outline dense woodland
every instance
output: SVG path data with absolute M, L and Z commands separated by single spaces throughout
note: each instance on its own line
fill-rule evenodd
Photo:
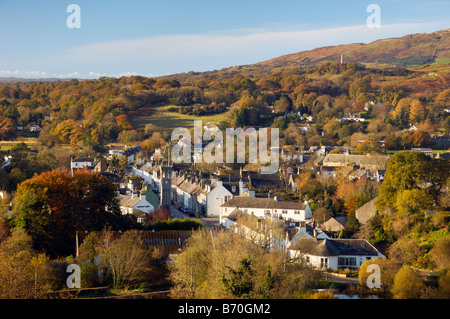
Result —
M 311 115 L 314 119 L 314 128 L 295 146 L 324 145 L 355 145 L 352 136 L 372 136 L 387 142 L 387 149 L 403 149 L 412 146 L 429 146 L 431 136 L 450 132 L 450 122 L 444 109 L 449 107 L 449 86 L 450 76 L 448 72 L 432 72 L 433 68 L 400 69 L 396 68 L 382 70 L 366 68 L 357 64 L 335 64 L 328 63 L 309 71 L 293 70 L 261 75 L 224 77 L 198 74 L 180 82 L 173 78 L 147 78 L 135 76 L 119 78 L 101 78 L 97 80 L 78 80 L 47 82 L 19 82 L 0 85 L 0 138 L 12 139 L 20 135 L 16 127 L 23 127 L 26 132 L 31 124 L 38 124 L 43 128 L 38 139 L 42 144 L 51 147 L 56 144 L 86 145 L 100 151 L 104 145 L 111 142 L 141 142 L 150 137 L 151 132 L 133 127 L 133 118 L 162 105 L 172 105 L 170 111 L 198 115 L 215 114 L 230 111 L 230 117 L 220 126 L 276 126 L 288 130 L 289 124 L 300 122 L 297 113 Z M 358 112 L 367 119 L 366 123 L 335 122 L 349 112 Z M 415 132 L 402 131 L 413 124 L 419 129 Z M 285 139 L 286 144 L 293 144 L 290 139 Z M 325 137 L 318 133 L 323 130 Z
M 12 165 L 0 171 L 1 189 L 15 192 L 14 219 L 1 218 L 0 227 L 0 297 L 32 297 L 39 293 L 63 288 L 65 278 L 55 278 L 57 271 L 73 261 L 74 229 L 96 231 L 83 244 L 77 264 L 81 262 L 86 286 L 109 285 L 117 289 L 131 289 L 143 284 L 172 284 L 174 297 L 287 298 L 317 298 L 330 296 L 314 295 L 311 289 L 317 282 L 317 273 L 301 264 L 294 264 L 278 254 L 272 253 L 226 234 L 219 234 L 210 240 L 215 244 L 206 247 L 208 232 L 198 232 L 173 266 L 168 267 L 160 253 L 146 250 L 136 231 L 140 226 L 120 214 L 116 198 L 109 182 L 95 174 L 83 173 L 73 175 L 58 169 L 68 169 L 71 155 L 97 155 L 107 149 L 107 143 L 137 143 L 150 152 L 168 142 L 169 135 L 162 126 L 148 125 L 143 129 L 134 125 L 136 119 L 162 106 L 170 106 L 170 112 L 201 116 L 226 113 L 227 117 L 218 124 L 220 128 L 250 126 L 279 127 L 281 134 L 281 144 L 294 150 L 324 145 L 353 147 L 356 154 L 383 153 L 419 147 L 443 148 L 435 144 L 435 137 L 450 133 L 450 72 L 431 65 L 408 68 L 368 68 L 354 63 L 344 64 L 326 63 L 315 68 L 227 75 L 216 73 L 187 74 L 161 78 L 128 77 L 46 82 L 17 82 L 0 85 L 0 138 L 18 142 L 4 153 L 12 157 Z M 406 297 L 448 297 L 450 242 L 448 233 L 449 213 L 449 161 L 428 158 L 423 154 L 411 152 L 396 152 L 389 161 L 383 184 L 363 179 L 356 181 L 320 177 L 311 170 L 304 170 L 297 178 L 297 189 L 291 192 L 284 190 L 284 199 L 308 199 L 317 220 L 343 215 L 348 217 L 347 226 L 340 235 L 345 238 L 367 238 L 388 257 L 389 262 L 380 266 L 390 269 L 386 297 L 398 297 L 412 288 L 395 286 L 395 276 L 403 276 L 413 283 L 416 278 L 410 267 L 440 271 L 439 279 L 431 286 L 420 286 L 420 294 Z M 358 227 L 355 210 L 377 196 L 378 215 L 365 227 Z M 137 259 L 135 272 L 124 277 L 131 266 L 119 262 L 127 250 L 128 246 Z M 360 113 L 365 122 L 339 121 L 346 113 Z M 127 235 L 117 239 L 104 229 L 106 225 L 112 230 L 128 230 Z M 312 116 L 311 129 L 303 134 L 298 125 L 306 122 L 307 116 Z M 39 133 L 29 132 L 32 124 L 38 124 L 42 129 Z M 34 145 L 19 142 L 30 137 L 37 139 Z M 98 262 L 96 253 L 110 256 Z M 102 279 L 93 276 L 98 270 L 104 271 Z M 418 130 L 408 130 L 413 124 Z M 235 290 L 240 284 L 245 290 Z

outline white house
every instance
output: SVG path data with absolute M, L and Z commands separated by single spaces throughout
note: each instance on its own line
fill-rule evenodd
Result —
M 348 113 L 344 115 L 345 116 L 341 118 L 340 121 L 355 121 L 364 122 L 365 120 L 366 119 L 362 118 L 360 113 Z
M 291 258 L 302 258 L 314 267 L 320 269 L 325 269 L 329 268 L 334 269 L 357 269 L 367 260 L 381 258 L 386 258 L 378 250 L 365 239 L 325 239 L 321 240 L 309 239 L 300 240 L 289 248 L 289 254 Z
M 423 153 L 428 156 L 432 158 L 433 158 L 433 150 L 430 148 L 412 148 L 411 151 L 414 151 Z
M 96 166 L 97 162 L 97 159 L 95 158 L 78 158 L 76 159 L 71 159 L 71 171 L 73 172 L 74 170 L 81 169 L 92 169 Z
M 137 211 L 145 212 L 145 214 L 149 214 L 155 210 L 155 207 L 147 201 L 146 197 L 145 192 L 141 192 L 140 196 L 134 192 L 132 195 L 119 195 L 120 207 L 121 212 L 125 215 L 128 214 L 132 214 Z M 138 222 L 144 222 L 142 216 L 138 216 Z
M 40 126 L 36 124 L 31 124 L 29 128 L 30 132 L 39 132 L 41 131 L 41 127 Z
M 248 214 L 261 218 L 269 217 L 273 219 L 275 218 L 293 222 L 299 222 L 311 219 L 312 213 L 307 201 L 303 202 L 290 202 L 280 201 L 276 198 L 258 198 L 254 197 L 254 193 L 249 192 L 228 201 L 221 206 L 220 216 L 220 223 L 222 223 L 226 217 L 236 209 L 239 209 Z
M 200 195 L 202 203 L 206 208 L 206 217 L 219 217 L 221 209 L 221 205 L 222 205 L 228 202 L 233 198 L 233 194 L 229 190 L 223 186 L 222 181 L 214 180 L 213 178 L 211 184 L 207 185 L 204 191 Z
M 116 156 L 118 157 L 122 156 L 126 156 L 127 158 L 128 164 L 132 164 L 135 162 L 136 158 L 137 155 L 142 152 L 142 150 L 139 146 L 129 147 L 125 145 L 109 145 L 110 148 L 108 152 L 110 157 Z

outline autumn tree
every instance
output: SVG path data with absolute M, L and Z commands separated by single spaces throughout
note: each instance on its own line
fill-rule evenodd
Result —
M 445 89 L 447 90 L 444 90 L 437 95 L 435 99 L 435 104 L 442 107 L 446 107 L 450 106 L 450 89 Z
M 276 112 L 281 113 L 290 112 L 292 109 L 293 103 L 291 99 L 288 95 L 284 94 L 275 102 L 274 106 Z
M 106 178 L 99 174 L 83 170 L 74 172 L 73 176 L 67 171 L 55 170 L 43 173 L 25 181 L 18 186 L 15 198 L 15 224 L 24 229 L 31 235 L 36 249 L 46 251 L 50 256 L 67 255 L 74 252 L 75 238 L 75 231 L 82 231 L 101 230 L 106 224 L 116 228 L 125 228 L 130 227 L 131 223 L 127 218 L 121 215 L 114 187 Z
M 433 262 L 439 270 L 440 269 L 448 269 L 450 265 L 450 236 L 446 236 L 441 238 L 436 242 L 434 246 L 430 251 L 430 256 Z
M 171 278 L 174 284 L 172 291 L 173 297 L 190 298 L 226 298 L 247 297 L 250 292 L 250 297 L 263 298 L 295 298 L 300 291 L 308 289 L 316 276 L 315 271 L 303 263 L 286 258 L 286 254 L 276 250 L 268 250 L 232 232 L 224 232 L 214 233 L 204 230 L 194 233 L 188 242 L 186 248 L 177 258 L 171 267 Z M 243 275 L 240 279 L 238 273 Z M 225 278 L 226 284 L 221 280 Z
M 6 118 L 1 121 L 0 124 L 0 138 L 6 140 L 14 137 L 16 133 L 16 124 L 14 120 L 10 118 Z
M 421 130 L 418 130 L 408 137 L 408 140 L 411 145 L 411 146 L 419 148 L 421 147 L 428 146 L 431 140 L 431 138 L 430 134 L 426 132 Z
M 380 266 L 380 285 L 381 285 L 380 289 L 386 298 L 391 296 L 390 292 L 394 284 L 394 279 L 397 273 L 402 266 L 400 262 L 394 259 L 390 258 L 377 258 L 375 259 L 367 260 L 360 266 L 358 276 L 359 281 L 359 285 L 364 289 L 368 288 L 367 285 L 367 280 L 371 273 L 367 271 L 368 266 L 373 264 Z
M 36 251 L 33 250 L 31 237 L 22 229 L 14 229 L 11 234 L 7 239 L 0 243 L 0 298 L 10 298 L 28 299 L 39 298 L 45 289 L 45 284 L 38 275 L 39 268 L 45 265 L 48 260 L 44 255 L 39 256 Z
M 148 221 L 150 224 L 154 223 L 158 221 L 165 221 L 170 219 L 171 217 L 169 209 L 162 207 L 164 208 L 159 208 L 155 210 L 150 214 L 148 216 Z
M 375 153 L 379 153 L 383 154 L 384 150 L 381 144 L 377 138 L 373 137 L 369 137 L 363 142 L 358 145 L 355 150 L 354 154 L 364 155 L 369 154 Z
M 131 130 L 135 128 L 131 125 L 129 118 L 126 114 L 122 114 L 115 117 L 115 120 L 120 130 Z
M 372 91 L 371 83 L 371 79 L 369 75 L 364 77 L 360 79 L 356 79 L 353 83 L 350 84 L 349 90 L 349 94 L 350 96 L 355 98 L 360 99 L 364 94 L 369 93 Z
M 149 246 L 144 242 L 145 235 L 142 231 L 132 230 L 121 233 L 106 228 L 101 231 L 89 233 L 84 239 L 79 248 L 79 254 L 76 259 L 77 264 L 81 265 L 81 281 L 82 287 L 110 286 L 114 289 L 130 289 L 138 287 L 145 282 L 150 285 L 163 283 L 167 283 L 167 270 L 165 262 L 165 257 L 156 249 Z
M 51 134 L 56 136 L 60 139 L 62 143 L 67 144 L 71 143 L 71 136 L 73 131 L 79 127 L 79 126 L 75 121 L 71 119 L 67 119 L 59 123 L 51 132 Z
M 145 245 L 143 238 L 136 229 L 125 232 L 120 238 L 114 240 L 101 248 L 100 251 L 100 255 L 104 264 L 111 272 L 113 282 L 113 286 L 115 289 L 120 288 L 128 289 L 135 286 L 145 278 L 150 266 L 152 258 L 152 249 Z
M 394 299 L 420 299 L 426 287 L 423 281 L 417 273 L 409 266 L 405 265 L 399 270 L 394 279 L 392 290 L 392 294 Z
M 336 192 L 337 197 L 343 200 L 344 204 L 345 211 L 348 213 L 354 213 L 356 209 L 360 207 L 372 199 L 376 196 L 378 192 L 378 188 L 376 183 L 372 181 L 365 179 L 360 179 L 356 181 L 342 181 L 338 186 Z
M 425 209 L 429 208 L 432 201 L 432 197 L 425 190 L 419 189 L 409 189 L 401 191 L 397 194 L 396 199 L 394 206 L 400 215 L 406 215 L 417 214 L 425 211 Z
M 426 111 L 425 107 L 421 101 L 417 99 L 415 99 L 411 102 L 410 107 L 410 119 L 412 123 L 416 123 L 421 121 L 425 119 Z

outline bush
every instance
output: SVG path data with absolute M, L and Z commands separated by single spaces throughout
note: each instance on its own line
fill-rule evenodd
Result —
M 201 222 L 200 222 L 194 219 L 182 219 L 184 220 L 176 219 L 170 219 L 172 220 L 162 221 L 160 220 L 150 225 L 150 229 L 159 230 L 192 230 L 192 229 L 196 230 L 204 226 L 202 226 Z
M 66 272 L 68 265 L 67 261 L 59 260 L 51 260 L 46 266 L 43 273 L 44 278 L 45 282 L 49 288 L 49 289 L 54 291 L 61 290 L 67 288 L 66 283 L 67 278 L 69 274 Z

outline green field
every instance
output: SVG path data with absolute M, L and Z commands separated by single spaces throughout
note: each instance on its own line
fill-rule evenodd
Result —
M 444 57 L 437 57 L 439 58 L 435 58 L 435 62 L 438 64 L 450 64 L 450 58 Z
M 132 116 L 131 119 L 132 125 L 137 129 L 144 129 L 147 124 L 152 124 L 164 130 L 172 131 L 174 128 L 181 127 L 190 129 L 194 127 L 194 120 L 203 120 L 203 125 L 209 122 L 218 124 L 220 121 L 227 120 L 229 116 L 230 110 L 223 113 L 211 115 L 203 116 L 196 116 L 174 112 L 168 111 L 169 108 L 173 107 L 173 105 L 169 105 L 167 106 L 163 106 L 155 107 L 154 111 L 149 115 L 144 115 Z
M 9 141 L 0 141 L 0 151 L 2 152 L 6 152 L 10 150 L 14 145 L 19 143 L 24 142 L 30 149 L 35 150 L 36 150 L 37 146 L 37 143 L 35 138 L 18 138 L 17 140 Z

